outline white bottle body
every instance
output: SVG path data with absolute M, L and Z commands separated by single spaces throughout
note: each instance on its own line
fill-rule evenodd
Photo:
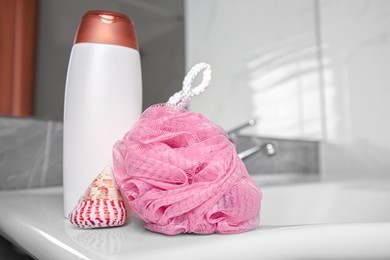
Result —
M 95 43 L 78 43 L 73 46 L 68 69 L 65 96 L 64 116 L 63 167 L 64 203 L 64 214 L 66 218 L 77 204 L 79 199 L 93 181 L 106 165 L 112 165 L 112 148 L 116 141 L 120 140 L 139 118 L 142 108 L 142 83 L 139 51 L 131 48 L 115 45 Z

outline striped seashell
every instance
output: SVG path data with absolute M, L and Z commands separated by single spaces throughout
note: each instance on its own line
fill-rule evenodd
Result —
M 80 199 L 76 207 L 69 215 L 70 222 L 80 228 L 94 228 L 111 227 L 123 225 L 126 221 L 127 217 L 127 213 L 124 201 L 118 186 L 115 181 L 111 166 L 104 167 L 104 169 L 90 185 L 84 194 Z

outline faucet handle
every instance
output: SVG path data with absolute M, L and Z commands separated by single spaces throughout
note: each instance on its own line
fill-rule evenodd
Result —
M 252 119 L 247 122 L 232 129 L 227 132 L 229 139 L 233 141 L 234 143 L 234 140 L 236 137 L 239 131 L 245 128 L 250 126 L 254 126 L 257 123 L 255 119 Z
M 258 152 L 262 151 L 269 157 L 270 157 L 276 154 L 276 147 L 274 143 L 270 142 L 265 142 L 265 143 L 254 146 L 244 151 L 239 153 L 238 156 L 240 159 L 244 160 L 250 156 L 253 155 Z

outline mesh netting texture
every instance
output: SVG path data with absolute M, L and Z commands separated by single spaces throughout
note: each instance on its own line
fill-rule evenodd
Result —
M 214 124 L 201 114 L 165 104 L 150 106 L 142 115 L 140 119 L 124 137 L 114 145 L 113 153 L 114 173 L 117 182 L 127 199 L 132 210 L 138 214 L 145 222 L 145 228 L 155 232 L 171 235 L 186 233 L 208 234 L 213 233 L 240 233 L 254 228 L 258 225 L 262 194 L 252 181 L 242 161 L 238 158 L 234 145 L 228 138 L 224 129 Z

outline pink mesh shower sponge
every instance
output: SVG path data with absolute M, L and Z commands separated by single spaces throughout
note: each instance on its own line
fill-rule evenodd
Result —
M 201 234 L 218 233 L 238 233 L 255 228 L 259 220 L 259 213 L 262 195 L 260 191 L 253 183 L 242 161 L 238 158 L 234 145 L 229 141 L 225 132 L 222 128 L 213 124 L 201 114 L 187 111 L 183 108 L 166 104 L 150 106 L 142 115 L 140 119 L 124 137 L 121 141 L 116 142 L 113 150 L 114 172 L 116 180 L 128 200 L 130 206 L 145 222 L 145 227 L 150 230 L 170 235 L 182 233 L 197 233 Z

